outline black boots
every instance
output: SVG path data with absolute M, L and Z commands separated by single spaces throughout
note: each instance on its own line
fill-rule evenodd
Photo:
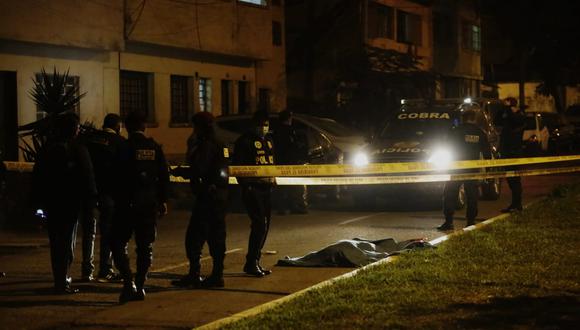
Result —
M 136 296 L 137 292 L 135 285 L 132 281 L 125 281 L 124 284 L 122 291 L 119 298 L 119 303 L 123 304 L 128 302 L 131 301 L 136 300 Z
M 511 205 L 499 211 L 502 213 L 509 213 L 518 211 L 522 211 L 523 209 L 524 208 L 520 205 L 521 206 L 515 206 Z
M 201 284 L 204 279 L 201 277 L 199 273 L 196 273 L 192 274 L 188 274 L 184 276 L 177 280 L 172 280 L 171 283 L 174 286 L 186 288 L 198 288 L 202 285 Z
M 256 261 L 257 262 L 246 261 L 246 263 L 243 269 L 243 270 L 246 274 L 258 277 L 262 277 L 271 274 L 271 270 L 265 269 Z
M 445 221 L 442 225 L 441 225 L 437 227 L 437 230 L 442 231 L 447 231 L 454 230 L 454 226 L 452 222 Z

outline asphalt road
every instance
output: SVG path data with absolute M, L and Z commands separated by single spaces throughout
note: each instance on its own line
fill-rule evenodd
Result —
M 370 210 L 358 210 L 347 200 L 339 202 L 315 204 L 308 215 L 274 215 L 262 265 L 273 268 L 273 274 L 264 278 L 246 277 L 242 272 L 249 231 L 249 221 L 244 213 L 230 213 L 227 218 L 226 288 L 216 290 L 185 290 L 172 288 L 169 282 L 188 270 L 183 245 L 184 232 L 189 218 L 189 211 L 174 210 L 159 222 L 158 237 L 146 301 L 117 305 L 120 284 L 74 283 L 82 292 L 71 296 L 56 296 L 51 294 L 51 279 L 48 244 L 45 232 L 16 233 L 0 232 L 0 271 L 5 272 L 7 277 L 0 278 L 0 329 L 24 328 L 35 329 L 58 328 L 82 328 L 87 329 L 109 327 L 160 329 L 196 327 L 275 299 L 352 270 L 351 268 L 309 268 L 275 267 L 277 260 L 286 256 L 300 256 L 340 240 L 358 237 L 372 239 L 392 237 L 399 241 L 417 238 L 434 239 L 444 234 L 434 230 L 442 221 L 441 210 L 421 210 L 421 202 L 410 196 L 404 204 L 399 201 Z M 580 175 L 524 177 L 525 202 L 528 203 L 545 195 L 557 184 L 580 181 Z M 478 221 L 498 215 L 498 210 L 509 203 L 509 190 L 505 184 L 500 201 L 480 201 Z M 77 256 L 72 269 L 73 279 L 80 277 L 80 244 L 77 244 Z M 458 211 L 455 225 L 458 229 L 465 224 L 464 211 Z M 203 272 L 208 273 L 211 269 L 211 259 L 205 257 L 203 263 Z

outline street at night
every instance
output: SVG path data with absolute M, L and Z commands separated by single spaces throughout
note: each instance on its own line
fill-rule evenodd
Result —
M 78 239 L 75 262 L 72 268 L 73 284 L 82 291 L 75 296 L 56 296 L 51 294 L 51 280 L 48 243 L 45 232 L 3 234 L 0 261 L 6 276 L 0 280 L 0 313 L 4 329 L 84 328 L 192 328 L 217 320 L 287 295 L 344 273 L 350 272 L 354 268 L 329 268 L 275 267 L 277 260 L 286 256 L 301 256 L 342 239 L 361 238 L 376 239 L 392 237 L 399 241 L 418 238 L 434 239 L 445 234 L 434 229 L 443 220 L 440 210 L 411 211 L 420 206 L 420 201 L 409 200 L 405 205 L 390 205 L 397 211 L 390 211 L 384 206 L 372 211 L 357 211 L 347 202 L 313 205 L 308 215 L 274 215 L 270 235 L 266 244 L 263 264 L 273 269 L 272 275 L 261 278 L 249 277 L 242 272 L 250 221 L 244 213 L 230 213 L 227 218 L 227 252 L 225 272 L 226 288 L 211 290 L 183 290 L 171 286 L 169 282 L 186 272 L 187 268 L 183 244 L 183 238 L 190 212 L 183 210 L 173 210 L 159 222 L 158 239 L 155 245 L 154 260 L 148 287 L 147 301 L 120 305 L 117 301 L 121 284 L 77 283 L 80 273 L 80 239 Z M 546 196 L 557 184 L 579 182 L 578 175 L 528 177 L 524 179 L 525 203 L 531 203 Z M 478 222 L 496 216 L 509 198 L 505 188 L 499 201 L 481 201 Z M 209 273 L 212 259 L 205 257 L 202 262 L 204 273 Z M 464 223 L 463 214 L 460 210 L 456 224 L 460 228 Z

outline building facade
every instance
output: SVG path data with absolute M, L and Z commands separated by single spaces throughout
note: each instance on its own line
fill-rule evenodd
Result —
M 290 106 L 311 112 L 337 115 L 346 114 L 346 120 L 351 122 L 359 117 L 368 116 L 371 124 L 384 120 L 388 114 L 398 108 L 401 98 L 434 98 L 479 96 L 482 77 L 481 62 L 481 29 L 477 1 L 435 0 L 430 1 L 394 0 L 349 0 L 316 1 L 286 0 L 287 41 L 288 102 Z
M 185 142 L 191 131 L 190 118 L 197 111 L 207 111 L 216 115 L 254 112 L 258 109 L 280 111 L 286 107 L 284 13 L 282 1 L 248 0 L 223 0 L 208 2 L 184 0 L 127 0 L 93 1 L 64 0 L 46 1 L 21 0 L 0 3 L 0 76 L 1 102 L 6 110 L 1 122 L 3 128 L 2 145 L 8 158 L 17 158 L 17 140 L 14 126 L 30 123 L 42 117 L 28 94 L 33 86 L 33 79 L 43 68 L 49 73 L 55 68 L 60 72 L 69 71 L 71 84 L 78 84 L 81 92 L 86 92 L 78 110 L 82 122 L 90 121 L 98 127 L 107 113 L 125 114 L 134 110 L 145 111 L 148 119 L 148 133 L 161 143 L 170 158 L 178 158 L 185 150 Z

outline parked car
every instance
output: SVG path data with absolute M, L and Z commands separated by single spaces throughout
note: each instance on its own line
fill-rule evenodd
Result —
M 565 114 L 568 121 L 573 125 L 575 129 L 574 140 L 575 145 L 576 145 L 580 144 L 580 104 L 576 104 L 569 106 L 566 110 Z
M 498 134 L 491 120 L 490 109 L 492 102 L 484 99 L 469 100 L 447 99 L 443 100 L 405 100 L 399 112 L 395 114 L 387 122 L 380 133 L 369 145 L 362 149 L 358 157 L 374 163 L 429 161 L 437 153 L 452 155 L 454 150 L 449 150 L 444 144 L 451 127 L 459 123 L 461 112 L 468 109 L 478 112 L 477 124 L 487 135 L 493 156 L 497 157 Z M 351 190 L 356 203 L 371 207 L 376 201 L 376 196 L 385 197 L 411 198 L 423 201 L 439 201 L 443 195 L 444 181 L 431 183 L 375 185 L 353 186 Z M 498 178 L 484 181 L 481 187 L 481 194 L 483 198 L 496 200 L 499 196 L 502 182 Z M 465 200 L 464 190 L 461 190 L 458 199 L 458 206 L 463 207 Z
M 547 153 L 550 139 L 550 133 L 543 117 L 543 113 L 527 112 L 526 111 L 525 126 L 522 137 L 523 141 L 524 154 L 528 156 L 535 156 Z
M 293 116 L 293 124 L 296 130 L 298 136 L 305 140 L 305 143 L 308 147 L 308 164 L 341 164 L 349 161 L 352 157 L 355 151 L 359 149 L 365 143 L 365 139 L 362 134 L 354 129 L 341 124 L 332 119 L 319 117 L 303 114 L 295 113 Z M 252 114 L 244 115 L 235 115 L 221 116 L 216 118 L 216 134 L 220 140 L 224 142 L 233 155 L 235 140 L 251 126 Z M 330 198 L 340 198 L 343 187 L 331 187 L 331 192 L 326 189 L 325 195 Z M 275 113 L 270 116 L 270 129 L 273 130 L 278 126 L 278 114 Z M 317 189 L 323 191 L 325 189 Z
M 541 115 L 548 129 L 549 133 L 548 152 L 552 154 L 563 154 L 571 152 L 574 150 L 575 127 L 569 121 L 566 115 L 555 113 L 546 113 Z

